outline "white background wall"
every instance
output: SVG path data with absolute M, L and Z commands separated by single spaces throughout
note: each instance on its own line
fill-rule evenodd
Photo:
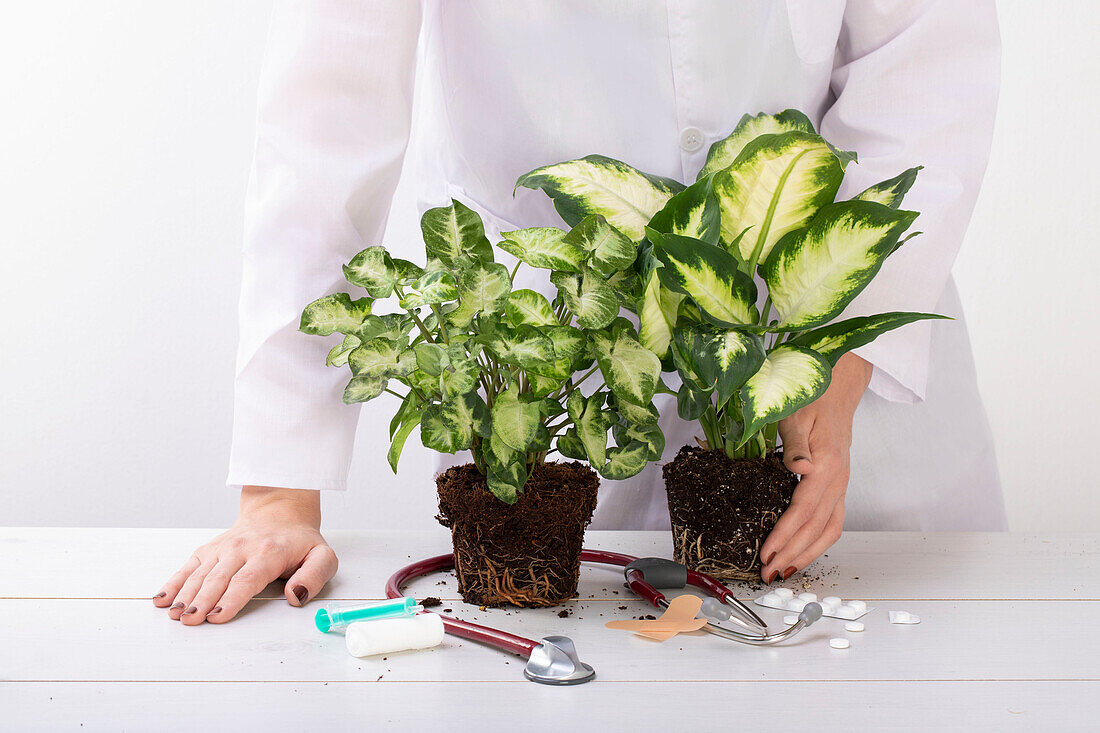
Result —
M 243 199 L 251 153 L 255 89 L 271 0 L 163 2 L 44 0 L 6 11 L 0 21 L 0 308 L 0 525 L 219 526 L 232 520 L 236 498 L 224 485 L 230 431 Z M 1100 401 L 1096 330 L 1099 218 L 1094 185 L 1100 158 L 1092 138 L 1100 125 L 1100 56 L 1093 36 L 1100 12 L 1090 0 L 1047 2 L 1040 14 L 1025 0 L 1000 3 L 1004 51 L 1001 105 L 988 177 L 956 273 L 970 323 L 981 385 L 995 433 L 1013 530 L 1096 530 L 1100 525 L 1100 493 L 1094 465 L 1100 429 L 1092 418 Z M 411 440 L 397 479 L 383 462 L 384 422 L 376 416 L 361 425 L 349 493 L 325 496 L 328 526 L 435 526 L 431 462 Z M 416 231 L 416 212 L 407 179 L 397 192 L 388 240 Z

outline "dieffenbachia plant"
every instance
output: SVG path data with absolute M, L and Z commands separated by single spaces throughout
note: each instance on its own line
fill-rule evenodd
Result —
M 676 402 L 681 418 L 700 421 L 707 448 L 724 451 L 732 458 L 759 456 L 775 448 L 778 421 L 818 398 L 829 385 L 832 369 L 841 355 L 891 330 L 918 320 L 942 317 L 931 314 L 896 312 L 832 322 L 877 274 L 885 259 L 911 236 L 902 238 L 918 213 L 899 209 L 920 168 L 912 168 L 845 201 L 835 201 L 846 168 L 857 156 L 828 144 L 802 112 L 788 110 L 776 115 L 745 116 L 730 136 L 713 144 L 696 181 L 688 186 L 641 172 L 622 162 L 596 155 L 535 169 L 520 179 L 520 185 L 544 189 L 568 224 L 597 213 L 640 242 L 634 310 L 639 320 L 639 340 L 682 378 Z
M 392 256 L 381 245 L 364 248 L 343 269 L 347 281 L 366 290 L 364 298 L 341 292 L 320 298 L 304 308 L 299 330 L 316 335 L 344 334 L 327 356 L 329 366 L 349 366 L 352 376 L 342 396 L 346 404 L 369 401 L 387 392 L 402 401 L 390 424 L 389 463 L 394 471 L 406 440 L 418 425 L 423 445 L 448 454 L 469 449 L 490 490 L 507 504 L 515 501 L 535 463 L 544 461 L 551 449 L 571 458 L 586 460 L 606 479 L 625 479 L 638 473 L 648 461 L 659 459 L 665 445 L 652 399 L 660 383 L 661 365 L 658 356 L 641 344 L 632 322 L 620 316 L 621 294 L 635 292 L 637 243 L 596 212 L 577 219 L 569 231 L 546 226 L 506 232 L 496 246 L 517 258 L 511 271 L 496 260 L 479 214 L 453 199 L 450 206 L 426 210 L 421 221 L 426 253 L 425 267 Z M 558 294 L 552 301 L 532 289 L 512 289 L 515 272 L 523 265 L 547 269 Z M 597 373 L 604 383 L 586 396 L 579 387 Z M 375 312 L 380 300 L 395 298 L 397 307 L 386 313 Z

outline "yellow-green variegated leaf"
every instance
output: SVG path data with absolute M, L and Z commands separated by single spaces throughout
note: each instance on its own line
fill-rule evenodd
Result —
M 399 280 L 401 275 L 388 252 L 382 246 L 371 246 L 357 253 L 348 264 L 343 266 L 343 272 L 348 282 L 364 288 L 372 298 L 385 298 L 392 294 L 395 283 Z
M 811 121 L 801 111 L 789 109 L 774 115 L 763 113 L 754 116 L 745 114 L 731 134 L 724 139 L 713 143 L 709 150 L 705 164 L 697 176 L 697 180 L 730 166 L 748 143 L 761 136 L 796 131 L 812 134 L 816 132 Z
M 552 341 L 556 363 L 569 373 L 559 375 L 564 379 L 575 371 L 586 368 L 591 364 L 592 356 L 588 348 L 588 338 L 586 332 L 571 326 L 558 325 L 539 329 Z M 555 370 L 554 375 L 558 376 L 559 372 Z
M 486 477 L 488 488 L 499 499 L 508 504 L 515 503 L 524 486 L 527 478 L 526 454 L 514 450 L 500 441 L 494 433 L 489 440 L 483 442 L 484 449 L 483 454 L 487 468 Z
M 683 185 L 672 179 L 644 173 L 618 160 L 595 154 L 583 158 L 537 168 L 520 177 L 515 185 L 534 189 L 541 188 L 551 198 L 558 213 L 569 226 L 576 226 L 586 215 L 601 214 L 614 226 L 633 240 L 638 242 L 644 235 L 644 226 L 672 195 L 683 189 Z
M 717 198 L 712 189 L 712 178 L 708 177 L 698 181 L 672 197 L 661 210 L 656 213 L 648 224 L 649 228 L 664 233 L 669 233 L 687 236 L 713 244 L 718 244 L 721 232 L 720 210 Z
M 581 328 L 588 329 L 600 329 L 610 324 L 619 313 L 619 304 L 615 291 L 602 276 L 592 270 L 586 270 L 582 273 L 553 272 L 550 277 L 551 282 L 557 287 L 562 298 L 566 305 L 576 318 Z
M 643 407 L 649 405 L 657 389 L 661 370 L 660 360 L 655 354 L 640 343 L 629 330 L 621 330 L 612 338 L 598 332 L 591 334 L 597 361 L 606 383 L 618 399 Z
M 536 291 L 528 289 L 520 289 L 511 292 L 505 308 L 506 319 L 514 328 L 521 325 L 542 326 L 554 326 L 561 325 L 550 303 L 545 296 Z
M 759 369 L 765 358 L 764 344 L 760 335 L 736 330 L 719 328 L 702 324 L 676 330 L 675 337 L 682 353 L 690 353 L 692 366 L 703 384 L 716 391 L 719 408 Z
M 580 405 L 580 409 L 570 409 L 570 415 L 578 415 L 573 419 L 578 438 L 590 463 L 598 470 L 604 463 L 606 458 L 607 432 L 615 421 L 613 414 L 603 409 L 606 393 L 599 392 L 587 398 L 580 397 L 579 392 L 575 391 L 569 395 L 577 394 L 579 396 L 574 401 Z
M 624 422 L 630 425 L 649 425 L 657 423 L 660 416 L 655 404 L 651 402 L 648 406 L 638 406 L 616 398 L 612 404 Z
M 351 352 L 348 362 L 352 372 L 356 376 L 380 378 L 386 379 L 404 377 L 417 368 L 416 356 L 414 350 L 385 339 L 378 338 L 363 344 Z
M 646 461 L 655 461 L 660 459 L 663 454 L 665 443 L 665 438 L 658 424 L 654 423 L 643 425 L 627 425 L 618 423 L 613 426 L 612 431 L 617 445 L 625 447 L 636 441 L 642 442 L 647 448 Z
M 873 316 L 851 318 L 808 331 L 787 342 L 789 345 L 807 348 L 819 354 L 833 366 L 844 353 L 869 343 L 882 334 L 913 322 L 931 319 L 947 319 L 949 317 L 935 314 L 904 312 L 892 312 Z
M 556 439 L 556 448 L 561 455 L 567 458 L 571 458 L 577 460 L 589 460 L 583 444 L 580 440 L 577 429 L 574 425 L 568 429 Z
M 597 466 L 600 475 L 610 480 L 624 480 L 638 474 L 645 467 L 651 453 L 650 445 L 642 441 L 636 440 L 623 447 L 615 447 L 607 450 L 607 461 L 602 467 Z
M 536 327 L 528 325 L 522 325 L 517 328 L 500 327 L 489 345 L 500 361 L 518 366 L 523 369 L 539 372 L 552 368 L 556 358 L 553 341 Z
M 539 402 L 527 399 L 528 395 L 520 395 L 517 385 L 513 383 L 508 389 L 498 395 L 491 409 L 493 435 L 513 450 L 524 452 L 534 449 L 538 444 L 548 438 L 547 432 L 541 421 L 541 412 Z
M 645 286 L 638 309 L 639 327 L 639 341 L 659 357 L 663 358 L 667 353 L 680 303 L 685 296 L 662 286 L 658 278 L 657 268 L 653 268 L 646 277 Z
M 408 342 L 408 336 L 414 325 L 410 316 L 406 312 L 380 315 L 367 315 L 356 335 L 364 343 L 377 338 L 382 338 L 393 341 Z
M 583 219 L 565 235 L 565 241 L 587 255 L 586 265 L 606 278 L 609 278 L 632 265 L 637 255 L 637 245 L 628 237 L 609 223 L 605 217 L 599 214 L 591 214 Z
M 482 220 L 478 214 L 453 198 L 451 206 L 434 208 L 425 211 L 421 219 L 421 225 L 426 251 L 430 259 L 438 260 L 450 268 L 461 269 L 475 262 L 489 263 L 493 261 L 492 248 L 485 234 Z
M 917 166 L 907 170 L 895 177 L 871 186 L 853 198 L 860 200 L 877 202 L 895 209 L 899 208 L 905 195 L 915 182 L 918 173 L 924 166 Z
M 503 241 L 497 244 L 502 249 L 512 254 L 521 261 L 533 267 L 572 272 L 579 272 L 585 255 L 582 249 L 566 238 L 567 232 L 553 227 L 533 227 L 531 228 L 502 232 Z
M 333 347 L 329 352 L 326 358 L 326 365 L 331 366 L 343 366 L 347 364 L 350 353 L 362 343 L 360 339 L 354 334 L 347 334 L 341 343 Z
M 455 453 L 469 447 L 472 439 L 472 430 L 468 433 L 461 430 L 457 430 L 444 419 L 442 406 L 437 404 L 430 404 L 423 407 L 421 411 L 420 431 L 422 444 L 429 449 L 444 453 Z
M 452 301 L 458 298 L 458 291 L 456 277 L 449 271 L 442 270 L 425 273 L 419 278 L 413 287 L 400 302 L 401 308 L 408 310 L 423 306 Z
M 720 247 L 687 237 L 673 234 L 663 234 L 647 228 L 647 236 L 654 246 L 653 254 L 663 264 L 657 271 L 661 284 L 667 288 L 689 296 L 710 319 L 722 325 L 747 325 L 756 323 L 758 316 L 755 305 L 757 294 L 754 281 L 738 269 L 738 263 L 735 257 Z
M 387 386 L 387 379 L 379 377 L 363 376 L 355 376 L 347 384 L 343 394 L 343 403 L 348 404 L 360 403 L 371 400 L 380 395 Z
M 439 376 L 438 389 L 445 399 L 470 392 L 476 388 L 481 371 L 480 365 L 476 358 L 466 353 L 462 345 L 458 344 L 452 344 L 446 348 L 446 357 Z
M 446 398 L 442 402 L 440 415 L 444 423 L 461 434 L 468 445 L 474 434 L 487 439 L 491 434 L 491 423 L 489 410 L 480 395 L 475 391 L 471 391 L 464 394 L 456 395 Z
M 455 326 L 466 327 L 474 317 L 483 313 L 498 313 L 503 311 L 508 301 L 511 288 L 511 281 L 507 268 L 498 263 L 477 263 L 462 270 L 458 279 L 459 306 L 448 314 L 448 318 Z
M 746 145 L 732 165 L 714 174 L 713 187 L 721 208 L 722 237 L 725 242 L 732 242 L 748 230 L 738 243 L 741 261 L 754 264 L 763 261 L 780 238 L 789 232 L 804 226 L 820 208 L 834 200 L 843 176 L 841 161 L 825 141 L 819 136 L 797 131 L 760 137 Z
M 811 350 L 784 344 L 769 353 L 760 368 L 741 388 L 742 412 L 744 430 L 740 440 L 742 444 L 766 425 L 780 420 L 811 403 L 825 392 L 831 379 L 831 368 L 827 361 Z
M 854 200 L 831 204 L 823 208 L 806 228 L 792 233 L 777 245 L 760 270 L 778 314 L 778 329 L 802 330 L 827 323 L 845 308 L 878 272 L 884 260 L 894 249 L 901 235 L 917 216 L 916 212 L 896 210 L 875 202 Z
M 371 312 L 372 301 L 366 297 L 352 301 L 348 293 L 337 293 L 324 296 L 310 303 L 303 311 L 300 322 L 299 330 L 308 334 L 326 336 L 336 332 L 350 334 L 357 332 L 365 319 Z

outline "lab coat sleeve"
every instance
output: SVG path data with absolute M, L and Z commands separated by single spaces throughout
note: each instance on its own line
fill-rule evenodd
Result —
M 307 489 L 345 489 L 360 406 L 344 406 L 340 396 L 349 377 L 346 368 L 325 367 L 325 354 L 337 342 L 297 331 L 303 307 L 320 296 L 349 289 L 340 269 L 359 249 L 380 243 L 408 144 L 421 9 L 419 2 L 377 2 L 370 0 L 280 0 L 274 8 L 260 78 L 254 158 L 246 198 L 233 428 L 227 486 L 255 485 Z
M 839 148 L 858 151 L 859 162 L 848 167 L 839 199 L 846 199 L 913 166 L 924 165 L 902 207 L 921 212 L 912 229 L 924 232 L 893 253 L 871 285 L 847 308 L 842 318 L 899 310 L 934 312 L 963 239 L 988 160 L 999 88 L 1000 42 L 994 0 L 849 0 L 844 16 L 831 81 L 835 101 L 822 118 L 821 134 Z M 870 389 L 890 401 L 915 402 L 924 400 L 928 369 L 931 328 L 952 328 L 951 322 L 919 322 L 884 335 L 854 352 L 874 365 Z

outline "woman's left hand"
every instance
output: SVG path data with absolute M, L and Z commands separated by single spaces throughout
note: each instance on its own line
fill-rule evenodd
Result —
M 778 428 L 782 442 L 785 466 L 802 477 L 789 505 L 761 548 L 760 556 L 763 560 L 762 579 L 769 584 L 778 578 L 784 579 L 813 562 L 841 536 L 844 517 L 844 498 L 849 479 L 849 456 L 854 412 L 870 380 L 873 365 L 850 352 L 840 358 L 833 370 L 831 385 L 818 400 L 781 421 Z

